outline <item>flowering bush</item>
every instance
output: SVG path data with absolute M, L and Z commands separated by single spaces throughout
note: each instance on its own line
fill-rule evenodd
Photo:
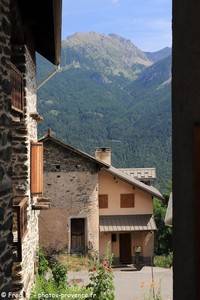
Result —
M 144 300 L 162 300 L 161 291 L 161 283 L 160 281 L 158 282 L 153 280 L 149 283 L 142 282 L 140 286 L 141 288 L 146 290 L 144 297 Z
M 114 300 L 114 291 L 113 274 L 111 266 L 111 259 L 103 259 L 103 261 L 101 262 L 96 262 L 93 267 L 90 271 L 90 283 L 87 288 L 92 288 L 93 296 L 93 297 L 88 299 L 103 300 Z

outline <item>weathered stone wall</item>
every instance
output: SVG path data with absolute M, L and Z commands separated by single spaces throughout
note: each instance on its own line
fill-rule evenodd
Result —
M 0 72 L 0 292 L 5 291 L 11 291 L 12 250 L 11 248 L 12 242 L 12 182 L 11 177 L 12 173 L 11 168 L 11 156 L 12 152 L 11 141 L 11 100 L 10 93 L 11 91 L 9 65 L 11 52 L 10 39 L 11 32 L 10 19 L 10 0 L 0 0 Z
M 70 218 L 76 217 L 85 218 L 86 220 L 86 233 L 87 237 L 86 241 L 88 250 L 98 250 L 99 244 L 99 225 L 98 202 L 98 169 L 96 164 L 81 156 L 73 153 L 73 152 L 60 146 L 49 140 L 44 143 L 44 186 L 44 195 L 51 199 L 51 204 L 52 208 L 48 211 L 41 212 L 39 219 L 40 245 L 46 248 L 59 250 L 62 249 L 66 249 L 70 250 Z
M 28 219 L 27 232 L 23 238 L 22 245 L 22 263 L 14 263 L 13 270 L 13 288 L 15 292 L 20 290 L 20 294 L 27 300 L 29 297 L 31 288 L 34 281 L 35 274 L 35 267 L 39 236 L 38 231 L 38 212 L 32 210 L 32 205 L 35 200 L 31 195 L 30 186 L 30 149 L 32 141 L 37 141 L 37 122 L 29 115 L 36 112 L 37 97 L 36 94 L 37 90 L 36 81 L 36 71 L 35 58 L 34 41 L 27 27 L 25 34 L 26 45 L 21 38 L 23 35 L 21 31 L 23 26 L 20 22 L 20 15 L 17 6 L 12 5 L 12 21 L 16 20 L 15 27 L 12 38 L 13 42 L 12 47 L 12 62 L 23 75 L 25 113 L 21 115 L 13 112 L 13 124 L 12 131 L 13 139 L 12 143 L 13 149 L 12 157 L 13 175 L 13 181 L 14 203 L 25 196 L 28 198 L 28 202 L 27 215 Z
M 18 124 L 14 124 L 13 133 L 14 142 L 13 153 L 13 162 L 14 196 L 28 196 L 28 206 L 27 210 L 28 218 L 28 230 L 23 240 L 22 247 L 21 279 L 23 284 L 23 290 L 27 298 L 30 293 L 30 290 L 34 280 L 35 265 L 38 246 L 38 212 L 32 210 L 32 205 L 35 200 L 31 195 L 30 188 L 30 149 L 32 141 L 37 141 L 37 124 L 35 120 L 31 118 L 30 114 L 36 111 L 36 78 L 35 76 L 36 72 L 34 54 L 34 49 L 29 48 L 29 44 L 28 46 L 16 47 L 15 55 L 14 55 L 18 62 L 17 67 L 22 71 L 24 76 L 25 96 L 25 116 Z

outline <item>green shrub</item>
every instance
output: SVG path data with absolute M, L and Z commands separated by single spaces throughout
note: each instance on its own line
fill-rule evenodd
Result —
M 113 274 L 111 266 L 111 263 L 109 259 L 104 259 L 101 263 L 97 262 L 94 266 L 92 270 L 90 270 L 90 283 L 87 287 L 92 288 L 93 296 L 93 297 L 88 299 L 103 300 L 114 300 L 114 291 Z
M 155 256 L 154 259 L 154 266 L 158 267 L 169 268 L 172 266 L 173 262 L 173 254 L 171 253 L 167 256 Z
M 57 286 L 65 285 L 67 282 L 67 273 L 66 275 L 67 271 L 66 268 L 62 265 L 59 263 L 57 262 L 52 265 L 52 272 L 54 280 Z
M 47 271 L 49 267 L 49 265 L 48 260 L 47 260 L 45 255 L 42 249 L 40 249 L 38 253 L 39 257 L 39 264 L 38 271 L 39 275 L 44 275 Z
M 155 251 L 156 255 L 163 255 L 163 256 L 167 255 L 173 250 L 172 243 L 172 228 L 169 228 L 171 227 L 165 225 L 165 217 L 167 209 L 167 204 L 168 200 L 166 200 L 166 203 L 157 199 L 154 199 L 154 218 L 158 229 L 155 234 Z
M 42 276 L 38 276 L 33 290 L 30 297 L 30 300 L 38 300 L 38 299 L 42 300 L 51 299 L 47 297 L 49 296 L 47 295 L 52 295 L 56 299 L 60 299 L 58 300 L 65 299 L 74 299 L 72 300 L 88 299 L 92 294 L 92 289 L 84 287 L 72 286 L 71 287 L 62 285 L 58 286 L 54 280 L 53 279 L 49 280 L 44 279 Z M 50 298 L 53 299 L 53 297 Z

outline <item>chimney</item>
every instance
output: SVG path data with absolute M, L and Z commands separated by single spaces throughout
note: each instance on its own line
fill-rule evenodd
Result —
M 105 147 L 101 147 L 103 148 L 96 148 L 95 154 L 95 158 L 104 162 L 110 165 L 111 165 L 111 148 Z

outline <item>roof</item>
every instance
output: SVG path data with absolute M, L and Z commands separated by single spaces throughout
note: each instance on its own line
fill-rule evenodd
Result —
M 99 220 L 100 232 L 108 232 L 137 231 L 152 231 L 157 229 L 156 226 L 154 219 L 152 215 L 115 215 L 113 216 L 100 216 Z
M 62 0 L 37 0 L 31 1 L 23 0 L 19 0 L 19 5 L 23 21 L 24 24 L 30 27 L 31 31 L 33 34 L 36 51 L 38 52 L 47 59 L 54 64 L 57 65 L 60 63 L 61 39 Z
M 72 152 L 81 156 L 105 168 L 105 169 L 109 167 L 109 165 L 101 161 L 86 153 L 70 145 L 65 143 L 51 135 L 50 131 L 47 132 L 49 133 L 38 141 L 45 143 L 47 141 L 51 141 L 56 144 L 64 148 L 65 149 L 72 151 Z
M 155 187 L 151 186 L 149 186 L 143 183 L 136 179 L 132 176 L 129 175 L 125 173 L 119 169 L 115 168 L 112 166 L 104 170 L 116 176 L 122 180 L 126 181 L 126 182 L 135 186 L 146 192 L 150 193 L 151 195 L 156 197 L 160 199 L 164 199 L 162 195 Z
M 173 216 L 172 208 L 173 204 L 173 197 L 171 192 L 170 196 L 167 209 L 165 217 L 165 224 L 169 226 L 172 226 Z
M 147 180 L 156 179 L 156 169 L 154 168 L 120 168 L 121 171 L 137 179 L 142 180 Z
M 119 169 L 116 168 L 92 156 L 70 145 L 63 142 L 55 137 L 51 135 L 51 129 L 49 129 L 46 135 L 38 141 L 45 143 L 43 142 L 45 142 L 49 140 L 64 148 L 69 150 L 76 154 L 77 154 L 99 165 L 106 171 L 132 185 L 160 199 L 164 199 L 162 195 L 155 187 L 147 185 L 134 178 L 134 177 L 127 174 Z

